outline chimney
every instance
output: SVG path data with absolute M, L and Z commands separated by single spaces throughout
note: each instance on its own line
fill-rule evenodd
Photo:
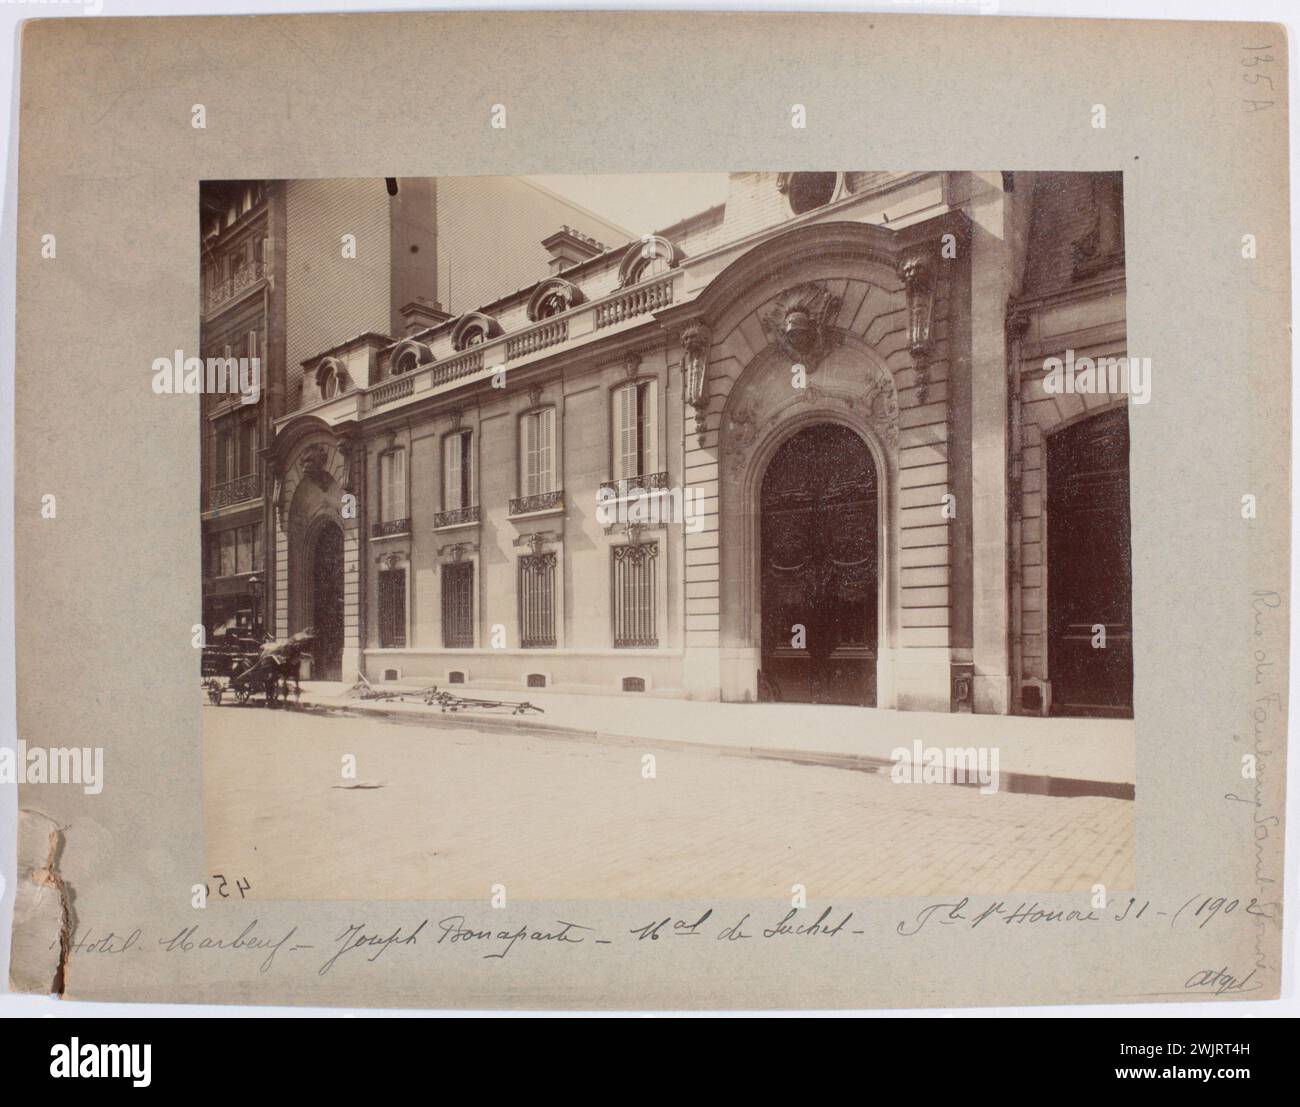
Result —
M 439 304 L 431 304 L 423 298 L 418 298 L 398 309 L 404 324 L 403 337 L 408 337 L 415 333 L 449 320 L 452 316 L 441 309 Z
M 551 275 L 560 273 L 584 261 L 604 253 L 606 248 L 604 244 L 581 232 L 566 225 L 542 241 L 542 245 L 551 255 L 549 265 Z

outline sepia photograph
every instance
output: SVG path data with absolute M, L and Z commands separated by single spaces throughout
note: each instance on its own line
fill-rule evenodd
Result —
M 1074 891 L 1133 885 L 1135 848 L 1128 406 L 1150 400 L 1150 368 L 1127 354 L 1122 173 L 875 171 L 204 182 L 200 190 L 201 358 L 160 360 L 158 388 L 201 389 L 204 819 L 209 865 L 249 898 L 472 898 L 497 883 L 523 895 L 581 899 L 772 895 L 811 871 L 837 896 Z

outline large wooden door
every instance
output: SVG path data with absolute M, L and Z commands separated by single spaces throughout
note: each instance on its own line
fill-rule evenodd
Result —
M 312 623 L 316 636 L 312 649 L 314 679 L 336 681 L 341 679 L 343 635 L 343 533 L 336 525 L 328 524 L 321 527 L 316 537 L 312 552 Z
M 1084 419 L 1049 436 L 1047 451 L 1048 665 L 1054 714 L 1132 716 L 1133 680 L 1128 420 L 1125 408 Z
M 873 705 L 876 700 L 878 558 L 877 539 L 877 476 L 870 451 L 852 430 L 836 425 L 818 425 L 797 433 L 776 452 L 764 477 L 760 496 L 762 649 L 761 695 L 766 698 L 797 702 Z

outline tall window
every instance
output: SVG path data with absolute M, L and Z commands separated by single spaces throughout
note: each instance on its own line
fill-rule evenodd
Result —
M 405 449 L 397 447 L 380 455 L 380 494 L 381 522 L 392 523 L 408 518 L 406 479 L 406 462 Z
M 402 568 L 380 570 L 378 577 L 379 621 L 380 648 L 406 648 L 406 571 Z
M 450 511 L 475 506 L 475 497 L 471 432 L 467 430 L 448 435 L 443 441 L 443 511 Z
M 472 648 L 474 644 L 473 621 L 473 591 L 474 565 L 472 560 L 442 565 L 442 620 L 444 648 Z
M 658 646 L 657 627 L 657 574 L 658 542 L 650 542 L 612 547 L 614 644 L 616 648 L 652 648 Z
M 521 643 L 522 648 L 546 648 L 556 646 L 555 625 L 555 579 L 556 557 L 554 552 L 522 556 L 519 560 L 519 616 Z
M 520 452 L 521 464 L 520 485 L 521 495 L 527 497 L 556 491 L 555 440 L 555 424 L 553 407 L 525 414 L 520 423 Z
M 643 381 L 624 385 L 613 393 L 614 479 L 629 479 L 657 471 L 657 460 L 655 418 L 655 399 L 653 382 Z
M 250 412 L 239 419 L 238 472 L 232 475 L 245 476 L 255 473 L 258 447 L 258 430 L 256 412 Z

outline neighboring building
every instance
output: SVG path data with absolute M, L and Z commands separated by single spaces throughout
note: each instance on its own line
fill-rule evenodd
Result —
M 266 537 L 270 532 L 264 488 L 262 449 L 273 437 L 274 419 L 284 412 L 283 377 L 284 202 L 282 185 L 257 181 L 205 182 L 200 191 L 202 248 L 200 345 L 202 358 L 258 358 L 260 394 L 256 404 L 245 403 L 239 394 L 219 393 L 202 395 L 200 447 L 203 590 L 202 621 L 210 637 L 233 624 L 251 628 L 260 624 Z
M 303 371 L 267 451 L 275 632 L 317 628 L 316 676 L 505 690 L 536 688 L 748 701 L 764 698 L 948 711 L 1130 714 L 1132 699 L 1126 395 L 1051 395 L 1042 384 L 1045 357 L 1125 355 L 1122 183 L 1114 173 L 733 173 L 726 203 L 646 238 L 609 250 L 571 220 L 475 251 L 456 243 L 456 227 L 436 227 L 438 249 L 466 259 L 520 257 L 521 271 L 480 294 L 445 316 L 415 310 L 392 322 L 397 295 L 365 267 L 323 290 L 303 288 L 319 328 L 339 309 L 349 324 L 302 353 Z M 289 185 L 289 328 L 294 329 L 294 191 Z M 437 193 L 475 188 L 483 182 L 437 182 Z M 446 295 L 435 273 L 425 304 Z M 325 242 L 343 225 L 316 220 Z

